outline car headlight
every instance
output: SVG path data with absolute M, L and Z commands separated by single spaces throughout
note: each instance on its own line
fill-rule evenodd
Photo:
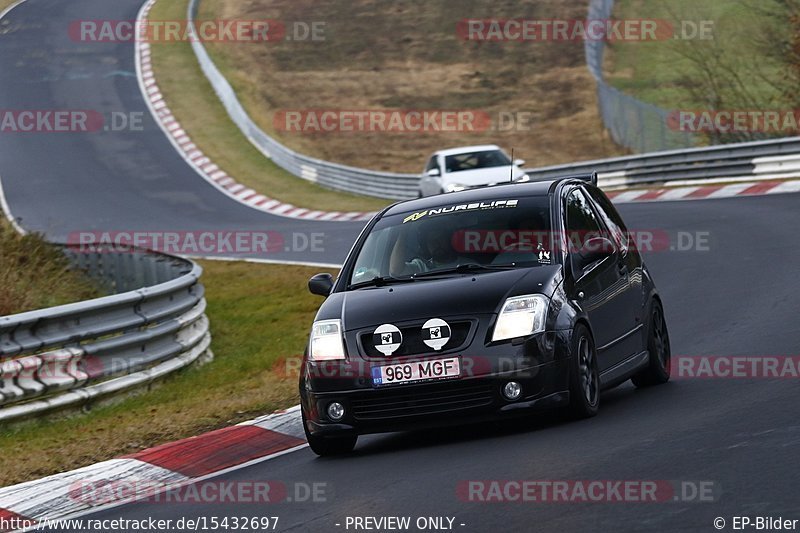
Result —
M 515 179 L 514 181 L 518 183 L 522 183 L 529 182 L 531 178 L 530 179 L 530 175 L 526 174 L 523 174 L 523 175 Z
M 525 295 L 509 298 L 505 301 L 494 329 L 492 342 L 527 336 L 544 331 L 549 300 L 543 295 Z
M 446 186 L 446 191 L 449 192 L 458 192 L 467 189 L 467 186 L 462 184 L 455 183 L 451 183 Z
M 343 344 L 341 320 L 335 319 L 333 320 L 325 320 L 314 322 L 312 327 L 309 351 L 309 359 L 317 361 L 341 360 L 346 358 Z

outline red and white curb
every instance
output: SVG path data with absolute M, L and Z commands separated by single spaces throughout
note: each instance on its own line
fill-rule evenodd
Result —
M 27 520 L 31 525 L 45 521 L 75 516 L 113 507 L 153 496 L 153 487 L 158 487 L 160 492 L 203 480 L 240 467 L 273 458 L 306 447 L 299 406 L 295 407 L 237 425 L 141 451 L 131 455 L 98 463 L 87 467 L 0 489 L 0 527 L 14 519 Z M 107 486 L 123 482 L 126 488 L 124 499 L 116 502 L 100 501 L 82 496 L 84 488 Z
M 137 76 L 143 96 L 154 118 L 178 152 L 194 170 L 210 183 L 229 196 L 243 204 L 274 215 L 299 219 L 329 221 L 361 221 L 368 220 L 375 214 L 371 212 L 331 212 L 302 208 L 270 198 L 238 182 L 210 160 L 196 145 L 171 112 L 159 88 L 152 68 L 150 44 L 137 40 L 135 48 Z M 147 17 L 156 0 L 149 0 L 142 7 L 137 18 L 137 23 L 142 26 L 146 24 Z
M 763 195 L 800 192 L 800 180 L 792 181 L 763 181 L 727 184 L 705 185 L 699 185 L 653 189 L 630 190 L 620 191 L 606 191 L 606 193 L 614 203 L 620 203 L 691 200 Z

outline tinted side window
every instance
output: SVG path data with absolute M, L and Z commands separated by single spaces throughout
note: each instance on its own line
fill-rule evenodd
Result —
M 575 189 L 568 196 L 566 202 L 566 224 L 568 243 L 571 251 L 579 250 L 583 245 L 587 239 L 601 235 L 601 226 L 587 198 L 579 189 Z
M 592 188 L 588 188 L 589 194 L 594 201 L 610 232 L 613 240 L 623 254 L 627 252 L 629 247 L 629 235 L 621 217 L 609 199 L 598 189 Z

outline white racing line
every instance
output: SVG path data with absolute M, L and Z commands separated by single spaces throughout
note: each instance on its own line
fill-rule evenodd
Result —
M 238 261 L 265 264 L 281 264 L 297 266 L 306 266 L 326 268 L 341 268 L 340 264 L 323 262 L 279 260 L 255 258 L 243 258 L 223 256 L 195 256 L 191 255 L 187 258 L 194 259 L 221 261 Z M 180 147 L 159 118 L 157 113 L 148 97 L 141 73 L 141 62 L 139 46 L 141 42 L 137 40 L 135 57 L 137 74 L 140 90 L 147 105 L 156 122 L 165 134 L 167 138 L 179 154 L 183 155 Z M 19 223 L 13 214 L 4 192 L 1 175 L 0 178 L 0 209 L 7 220 L 20 235 L 27 235 L 28 233 Z M 184 157 L 187 164 L 217 189 L 241 203 L 255 207 L 240 200 L 233 194 L 215 181 L 208 178 L 198 166 L 188 158 Z M 0 21 L 14 9 L 28 0 L 18 0 L 0 12 Z M 143 19 L 143 14 L 156 0 L 149 0 L 141 7 L 137 17 L 137 23 Z
M 18 223 L 16 219 L 12 216 L 11 211 L 4 193 L 2 184 L 2 180 L 0 177 L 0 208 L 7 219 L 15 230 L 22 235 L 26 235 L 28 233 Z M 28 0 L 17 0 L 1 12 L 0 13 L 0 21 L 9 13 L 18 6 Z
M 183 257 L 195 260 L 241 262 L 261 264 L 268 264 L 315 267 L 339 269 L 342 265 L 338 263 L 316 262 L 255 258 L 224 256 L 215 256 L 187 255 Z M 0 177 L 0 209 L 7 220 L 20 235 L 27 235 L 28 231 L 21 226 L 13 215 L 4 193 L 2 182 L 2 177 Z M 20 4 L 28 0 L 20 0 Z
M 0 176 L 0 210 L 1 208 L 5 217 L 17 232 L 22 235 L 26 235 L 27 231 L 19 225 L 19 224 L 12 214 L 4 193 L 2 183 L 2 179 Z M 26 0 L 20 0 L 23 2 Z

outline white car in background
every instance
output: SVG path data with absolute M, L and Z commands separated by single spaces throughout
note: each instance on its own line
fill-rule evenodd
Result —
M 529 181 L 529 176 L 522 171 L 523 160 L 519 159 L 513 161 L 502 149 L 495 145 L 479 145 L 440 150 L 431 155 L 420 180 L 419 197 L 429 196 L 449 192 L 454 192 L 511 181 Z

